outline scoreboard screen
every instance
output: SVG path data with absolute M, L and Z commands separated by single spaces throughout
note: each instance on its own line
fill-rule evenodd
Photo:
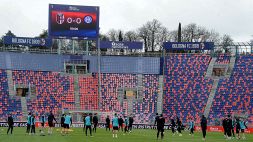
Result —
M 91 38 L 97 38 L 99 34 L 99 7 L 91 6 L 84 6 L 66 5 L 50 4 L 49 7 L 49 35 L 55 37 L 70 37 Z

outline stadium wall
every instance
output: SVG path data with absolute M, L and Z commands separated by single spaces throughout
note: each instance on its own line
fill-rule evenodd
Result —
M 47 71 L 60 72 L 64 71 L 64 61 L 71 60 L 90 60 L 90 72 L 98 72 L 98 56 L 87 56 L 69 55 L 65 55 L 43 54 L 20 53 L 4 52 L 0 52 L 0 69 L 11 70 L 22 70 L 43 71 Z M 103 56 L 100 58 L 101 68 L 101 73 L 117 73 L 140 74 L 160 74 L 160 57 L 127 57 L 107 56 Z

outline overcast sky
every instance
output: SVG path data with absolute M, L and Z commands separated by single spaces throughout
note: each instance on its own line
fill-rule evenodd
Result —
M 145 23 L 155 18 L 162 22 L 162 24 L 170 30 L 177 29 L 178 23 L 181 22 L 183 26 L 191 23 L 195 23 L 204 27 L 215 30 L 221 34 L 230 34 L 235 41 L 248 41 L 253 38 L 253 0 L 0 0 L 0 15 L 1 19 L 0 24 L 0 36 L 10 30 L 18 36 L 31 37 L 39 35 L 43 29 L 48 29 L 48 7 L 49 3 L 56 4 L 86 5 L 89 6 L 100 6 L 100 28 L 102 33 L 106 32 L 110 29 L 122 29 L 123 31 L 135 29 L 141 26 Z

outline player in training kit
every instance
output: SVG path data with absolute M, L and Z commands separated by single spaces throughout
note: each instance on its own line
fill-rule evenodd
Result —
M 35 133 L 35 115 L 33 113 L 30 118 L 31 120 L 31 133 L 30 134 L 34 135 Z
M 132 126 L 134 121 L 132 116 L 130 116 L 129 119 L 129 124 L 128 129 L 131 134 L 132 131 Z
M 125 121 L 124 119 L 125 124 L 124 133 L 128 132 L 128 129 L 129 121 L 127 116 L 125 116 Z
M 222 120 L 222 124 L 224 131 L 224 138 L 227 138 L 227 117 L 224 117 L 223 122 Z
M 31 121 L 30 116 L 31 118 L 31 112 L 30 112 L 27 117 L 27 126 L 26 133 L 29 134 L 30 132 L 31 125 Z
M 72 123 L 72 118 L 70 114 L 70 113 L 65 116 L 64 125 L 64 133 L 67 134 L 68 134 L 69 129 Z
M 232 119 L 232 130 L 233 140 L 235 138 L 234 127 L 235 129 L 236 121 L 234 116 Z
M 50 113 L 48 117 L 48 126 L 49 124 L 48 133 L 49 135 L 52 134 L 54 125 L 53 121 L 55 121 L 57 124 L 57 122 L 51 110 Z
M 157 140 L 159 138 L 159 134 L 161 131 L 161 139 L 163 139 L 164 135 L 164 131 L 165 117 L 164 119 L 162 114 L 161 114 L 157 121 Z
M 226 138 L 230 140 L 232 135 L 232 126 L 233 128 L 232 120 L 230 116 L 231 115 L 228 115 L 227 124 L 227 135 L 228 137 Z
M 92 123 L 91 122 L 91 118 L 92 114 L 91 113 L 85 117 L 85 126 L 86 124 L 85 128 L 86 126 L 86 131 L 85 132 L 87 137 L 87 131 L 89 128 L 90 134 L 90 136 L 92 136 L 92 132 L 91 127 Z
M 202 140 L 204 140 L 205 142 L 206 138 L 205 139 L 206 136 L 207 122 L 207 120 L 205 116 L 203 115 L 202 114 L 201 123 L 201 127 L 203 136 Z
M 85 130 L 86 126 L 85 119 L 87 115 L 85 112 L 83 115 L 83 125 L 84 123 L 83 129 L 83 133 Z
M 240 126 L 241 133 L 242 137 L 242 139 L 246 139 L 245 134 L 244 134 L 246 127 L 247 129 L 246 122 L 245 120 L 244 122 L 242 118 L 239 122 Z
M 65 118 L 65 114 L 62 114 L 61 119 L 61 123 L 60 121 L 61 125 L 61 134 L 65 133 L 64 132 L 64 124 Z
M 175 130 L 176 124 L 173 117 L 171 117 L 171 126 L 172 134 L 175 135 Z
M 93 132 L 97 133 L 96 132 L 97 124 L 98 124 L 98 120 L 97 113 L 95 113 L 92 120 L 93 122 L 94 127 L 93 128 Z
M 177 118 L 177 123 L 176 121 L 177 125 L 177 130 L 179 134 L 179 136 L 182 136 L 181 129 L 182 131 L 182 122 L 178 116 Z
M 235 125 L 236 129 L 237 139 L 240 139 L 240 118 L 238 118 L 240 117 L 236 118 L 236 125 L 235 123 L 236 127 Z
M 13 131 L 13 127 L 14 123 L 13 118 L 11 114 L 10 113 L 7 119 L 8 126 L 7 135 L 9 132 L 10 129 L 11 131 L 11 135 Z
M 117 115 L 116 112 L 112 120 L 113 130 L 112 129 L 113 135 L 113 139 L 114 137 L 117 138 L 117 133 L 119 129 L 119 120 Z
M 119 125 L 119 131 L 121 129 L 123 133 L 123 125 L 124 121 L 122 117 L 120 115 L 119 121 L 118 119 Z
M 188 134 L 193 136 L 194 132 L 194 122 L 192 118 L 190 118 L 189 125 L 190 134 Z
M 106 119 L 106 132 L 108 128 L 110 132 L 110 121 L 109 114 Z
M 41 126 L 40 135 L 43 136 L 44 136 L 44 132 L 46 120 L 46 117 L 43 113 L 40 117 Z

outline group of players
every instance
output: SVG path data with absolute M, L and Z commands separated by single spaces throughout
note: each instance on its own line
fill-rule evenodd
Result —
M 123 131 L 124 129 L 124 134 L 132 131 L 132 127 L 133 123 L 134 122 L 133 117 L 129 116 L 131 117 L 124 116 L 124 120 L 120 115 L 120 117 L 115 113 L 111 121 L 109 116 L 108 115 L 105 121 L 106 132 L 108 129 L 110 132 L 111 124 L 112 121 L 112 128 L 113 138 L 117 138 L 118 137 L 117 134 L 120 129 Z M 83 131 L 84 133 L 84 130 L 87 137 L 87 132 L 89 128 L 90 137 L 91 136 L 92 138 L 92 132 L 96 133 L 96 129 L 98 124 L 98 118 L 96 112 L 93 117 L 91 112 L 90 114 L 83 114 L 83 120 L 84 124 Z M 93 126 L 93 128 L 91 131 L 91 127 Z
M 51 111 L 47 117 L 45 116 L 47 115 L 43 114 L 41 115 L 39 119 L 40 125 L 41 123 L 40 130 L 39 129 L 40 133 L 41 136 L 45 136 L 45 123 L 48 122 L 48 135 L 52 135 L 55 122 L 56 123 L 58 123 L 55 117 Z M 70 126 L 72 123 L 72 118 L 70 114 L 70 113 L 68 114 L 63 114 L 61 118 L 61 122 L 62 132 L 61 130 L 62 135 L 64 135 L 68 134 L 68 130 Z M 30 135 L 34 135 L 35 133 L 35 127 L 36 121 L 35 116 L 34 114 L 30 112 L 27 117 L 27 126 L 26 133 Z
M 53 132 L 54 123 L 53 122 L 54 120 L 57 124 L 57 121 L 54 116 L 52 112 L 51 111 L 46 119 L 46 115 L 44 114 L 43 113 L 40 117 L 41 126 L 40 133 L 43 137 L 45 135 L 44 132 L 46 120 L 48 121 L 48 133 L 50 136 Z M 36 133 L 35 131 L 35 127 L 36 121 L 35 116 L 34 114 L 30 112 L 27 117 L 27 126 L 26 133 L 30 135 L 34 135 Z
M 247 123 L 246 119 L 238 117 L 233 118 L 229 115 L 223 119 L 222 124 L 224 131 L 224 138 L 229 139 L 235 138 L 236 137 L 238 139 L 246 139 L 244 132 L 246 128 L 247 130 Z M 234 129 L 236 129 L 236 135 L 235 137 Z M 241 136 L 240 134 L 241 132 Z
M 164 131 L 165 119 L 162 114 L 160 115 L 159 116 L 157 112 L 156 114 L 155 120 L 155 124 L 153 125 L 157 125 L 157 139 L 159 138 L 160 132 L 161 134 L 161 139 L 165 138 L 164 137 Z M 176 123 L 173 117 L 171 117 L 171 122 L 170 127 L 172 131 L 173 136 L 174 136 L 176 132 L 180 135 L 178 136 L 182 136 L 182 132 L 183 126 L 182 122 L 178 116 L 176 119 Z M 205 140 L 206 138 L 207 122 L 207 120 L 205 116 L 203 115 L 201 119 L 201 127 L 203 136 L 202 140 Z M 189 126 L 190 134 L 188 134 L 193 136 L 194 132 L 194 124 L 195 126 L 193 119 L 190 119 L 189 122 Z
M 233 138 L 235 138 L 234 128 L 236 131 L 236 138 L 239 139 L 246 139 L 244 132 L 247 127 L 247 122 L 245 118 L 235 117 L 233 120 L 229 114 L 228 116 L 223 119 L 222 124 L 224 131 L 224 137 L 229 140 Z M 157 125 L 157 140 L 159 137 L 160 132 L 161 134 L 161 139 L 163 139 L 164 135 L 164 129 L 165 119 L 161 113 L 160 117 L 157 112 L 155 119 L 155 125 Z M 170 127 L 172 131 L 172 133 L 174 136 L 176 131 L 179 135 L 180 136 L 182 136 L 182 132 L 181 131 L 183 128 L 183 126 L 181 121 L 178 116 L 176 119 L 176 123 L 173 117 L 171 117 L 170 121 L 171 119 Z M 206 136 L 207 124 L 207 120 L 205 116 L 203 115 L 201 119 L 201 128 L 203 136 L 203 138 L 201 139 L 205 140 Z M 195 128 L 195 124 L 193 119 L 191 117 L 188 122 L 188 130 L 191 132 L 188 134 L 193 136 Z
M 246 119 L 238 117 L 233 118 L 229 115 L 223 119 L 222 124 L 224 131 L 224 137 L 229 140 L 236 137 L 238 139 L 246 139 L 244 132 L 247 127 L 247 123 Z M 120 129 L 126 134 L 127 132 L 131 133 L 134 120 L 132 116 L 127 117 L 127 115 L 123 118 L 115 113 L 111 121 L 109 116 L 105 119 L 105 123 L 106 131 L 110 130 L 112 125 L 112 130 L 113 138 L 117 138 L 118 136 L 117 134 Z M 92 133 L 96 133 L 97 128 L 98 124 L 98 117 L 96 113 L 93 116 L 92 113 L 84 113 L 82 117 L 83 117 L 83 121 L 84 125 L 83 132 L 85 131 L 86 137 L 89 129 L 90 136 L 92 137 Z M 48 133 L 50 136 L 53 132 L 54 122 L 58 123 L 52 112 L 51 111 L 47 117 L 44 114 L 40 116 L 40 120 L 41 125 L 40 130 L 40 135 L 45 136 L 44 132 L 46 120 L 48 123 Z M 72 118 L 70 113 L 66 114 L 63 114 L 61 118 L 61 134 L 64 135 L 68 134 L 70 127 L 72 123 Z M 183 123 L 178 116 L 175 121 L 173 117 L 171 117 L 170 122 L 170 126 L 173 136 L 176 132 L 182 137 Z M 165 119 L 162 114 L 159 116 L 157 112 L 155 119 L 155 125 L 157 125 L 157 140 L 161 133 L 161 139 L 165 138 L 164 137 L 164 133 Z M 26 133 L 30 135 L 35 135 L 35 125 L 36 119 L 34 113 L 29 113 L 27 119 L 27 126 Z M 204 141 L 206 136 L 207 122 L 207 118 L 203 115 L 201 119 L 201 128 L 203 136 Z M 13 127 L 14 123 L 11 114 L 9 114 L 7 119 L 9 127 L 7 131 L 7 135 L 9 132 L 13 133 Z M 194 132 L 195 124 L 193 119 L 189 119 L 188 126 L 188 130 L 191 132 L 188 134 L 193 136 Z M 236 131 L 236 135 L 235 137 L 234 128 Z

